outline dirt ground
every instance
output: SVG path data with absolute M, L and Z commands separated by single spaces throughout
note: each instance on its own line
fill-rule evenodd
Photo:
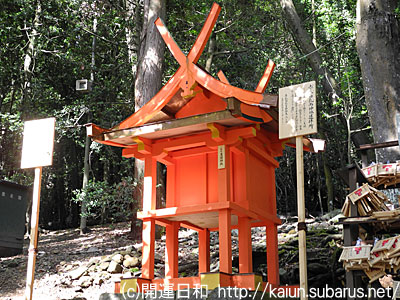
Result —
M 74 229 L 41 233 L 39 238 L 38 253 L 36 265 L 35 279 L 33 295 L 35 299 L 45 300 L 50 299 L 55 300 L 81 298 L 89 300 L 99 299 L 100 293 L 113 292 L 114 287 L 113 278 L 106 280 L 101 284 L 95 284 L 89 287 L 85 288 L 66 280 L 66 271 L 76 269 L 83 264 L 87 264 L 92 258 L 99 258 L 134 244 L 134 242 L 128 239 L 128 233 L 130 229 L 130 224 L 126 223 L 120 223 L 118 224 L 92 227 L 91 232 L 81 237 L 78 229 Z M 25 289 L 27 266 L 27 250 L 29 240 L 25 240 L 23 254 L 17 256 L 6 258 L 0 258 L 0 300 L 16 300 L 23 299 Z

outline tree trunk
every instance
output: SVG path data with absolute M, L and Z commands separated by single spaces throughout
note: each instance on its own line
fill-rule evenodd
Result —
M 160 90 L 162 78 L 162 67 L 163 63 L 165 46 L 161 36 L 158 31 L 154 23 L 158 17 L 165 19 L 165 0 L 146 0 L 144 8 L 144 21 L 142 29 L 141 43 L 140 48 L 137 74 L 135 82 L 135 111 L 139 110 L 146 103 Z
M 36 45 L 36 41 L 38 34 L 38 28 L 40 24 L 40 19 L 42 11 L 41 5 L 41 1 L 38 0 L 36 4 L 35 16 L 33 21 L 31 33 L 28 36 L 28 47 L 24 57 L 23 74 L 22 99 L 22 118 L 25 118 L 30 111 L 30 97 L 32 76 L 34 69 L 34 61 L 36 57 L 37 53 Z M 26 214 L 27 232 L 28 236 L 30 236 L 30 228 L 31 218 L 30 220 L 32 205 L 32 198 L 28 196 L 28 201 Z M 10 114 L 12 111 L 14 96 L 14 89 L 11 94 L 10 109 Z M 3 135 L 6 136 L 6 133 Z
M 27 52 L 25 53 L 23 70 L 24 80 L 22 91 L 22 116 L 25 117 L 31 110 L 31 101 L 30 97 L 32 81 L 32 76 L 34 69 L 35 64 L 35 60 L 37 53 L 36 44 L 37 36 L 39 35 L 38 30 L 39 25 L 40 27 L 40 17 L 42 12 L 41 1 L 37 0 L 34 20 L 33 21 L 32 30 L 28 36 L 28 45 Z
M 358 55 L 359 55 L 366 102 L 375 143 L 397 140 L 396 119 L 396 115 L 400 110 L 400 39 L 399 24 L 394 13 L 397 3 L 395 0 L 358 0 L 357 5 L 357 35 L 356 39 Z M 395 161 L 400 158 L 400 151 L 398 147 L 391 147 L 376 150 L 376 157 L 378 162 Z
M 86 189 L 89 179 L 89 160 L 91 140 L 90 136 L 86 136 L 85 145 L 84 168 L 84 172 L 82 184 L 82 190 Z M 95 59 L 96 40 L 97 26 L 97 18 L 95 15 L 93 22 L 93 30 L 94 34 L 92 38 L 92 48 L 91 67 L 91 71 L 90 80 L 94 85 L 95 75 L 94 77 Z M 87 209 L 87 200 L 85 196 L 86 192 L 84 192 L 84 196 L 81 203 L 81 211 L 80 230 L 80 234 L 84 234 L 88 232 L 87 223 L 87 215 L 86 217 Z M 87 112 L 88 116 L 87 122 L 90 123 L 91 119 L 89 108 Z
M 141 33 L 139 57 L 135 83 L 135 111 L 139 110 L 146 103 L 161 89 L 162 75 L 162 70 L 165 46 L 161 36 L 158 31 L 154 23 L 158 17 L 165 19 L 165 0 L 144 0 L 144 19 Z M 133 215 L 131 225 L 131 237 L 139 240 L 141 233 L 140 227 L 137 226 L 136 209 L 133 207 Z M 142 161 L 136 159 L 134 174 L 137 181 L 142 182 L 144 170 L 144 165 Z M 141 203 L 141 199 L 142 191 L 136 187 L 135 196 L 136 203 Z
M 126 32 L 126 42 L 128 50 L 128 61 L 131 67 L 132 77 L 132 91 L 134 86 L 134 82 L 137 74 L 137 57 L 138 49 L 140 44 L 140 40 L 138 30 L 137 30 L 139 26 L 134 26 L 138 23 L 140 7 L 138 1 L 129 0 L 125 0 L 125 19 L 127 23 Z M 132 102 L 133 104 L 134 93 L 132 92 Z
M 215 49 L 216 43 L 216 35 L 213 33 L 212 33 L 209 41 L 207 53 L 207 57 L 205 69 L 208 73 L 211 73 L 211 66 L 213 61 Z
M 82 184 L 82 188 L 83 192 L 86 188 L 89 180 L 89 158 L 90 150 L 91 138 L 88 136 L 86 136 L 85 145 L 84 166 L 84 171 Z M 86 192 L 84 192 L 81 201 L 81 209 L 80 230 L 80 234 L 84 234 L 88 232 L 87 223 L 87 215 L 86 217 L 87 209 L 87 205 Z M 88 118 L 88 122 L 90 120 L 89 116 Z

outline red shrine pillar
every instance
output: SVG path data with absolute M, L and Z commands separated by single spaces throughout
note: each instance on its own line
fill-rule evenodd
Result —
M 252 264 L 252 248 L 251 233 L 251 229 L 250 218 L 246 217 L 238 217 L 239 233 L 238 231 L 239 239 L 239 273 L 253 273 Z
M 199 246 L 199 274 L 209 272 L 210 270 L 210 232 L 207 228 L 198 232 Z
M 178 240 L 179 222 L 174 222 L 170 225 L 166 225 L 166 235 L 165 258 L 165 278 L 169 279 L 178 277 Z
M 231 231 L 231 209 L 221 209 L 219 212 L 219 250 L 220 272 L 231 274 L 232 272 L 232 254 Z M 230 146 L 226 145 L 220 145 L 218 148 L 218 202 L 226 202 L 231 201 L 232 196 L 231 193 L 231 155 Z
M 267 246 L 267 266 L 268 282 L 273 285 L 279 285 L 279 260 L 278 249 L 278 245 L 277 224 L 271 223 L 266 226 L 266 234 L 267 236 L 266 240 Z
M 143 229 L 142 233 L 143 245 L 142 254 L 143 252 L 142 261 L 142 278 L 153 279 L 154 277 L 154 264 L 155 242 L 155 220 L 143 220 Z M 157 161 L 150 156 L 145 158 L 144 182 L 143 185 L 143 212 L 156 209 L 156 187 L 157 165 Z

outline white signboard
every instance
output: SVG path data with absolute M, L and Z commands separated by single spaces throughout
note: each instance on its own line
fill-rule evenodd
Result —
M 21 163 L 21 168 L 33 168 L 47 166 L 52 165 L 53 150 L 54 144 L 55 118 L 48 118 L 46 119 L 34 120 L 25 122 L 24 129 L 23 143 Z
M 225 145 L 222 145 L 218 146 L 218 169 L 224 169 L 225 167 Z
M 317 126 L 316 85 L 315 81 L 305 83 L 282 88 L 279 89 L 279 138 L 283 139 L 291 137 L 300 136 L 317 133 Z

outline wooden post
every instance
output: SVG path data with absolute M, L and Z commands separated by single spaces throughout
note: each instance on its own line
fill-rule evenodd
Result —
M 203 273 L 210 272 L 210 231 L 206 228 L 198 232 L 199 244 L 199 274 Z
M 165 278 L 169 279 L 178 277 L 178 239 L 179 223 L 174 221 L 171 225 L 167 225 L 166 228 L 165 261 Z
M 142 241 L 143 239 L 142 260 L 142 277 L 148 279 L 154 279 L 154 263 L 155 241 L 155 219 L 150 219 L 148 220 L 143 220 Z M 143 211 L 147 212 L 148 211 L 156 209 L 156 192 L 157 170 L 157 161 L 150 156 L 145 158 L 144 178 L 143 189 Z
M 266 227 L 266 235 L 267 257 L 267 268 L 268 282 L 272 285 L 278 286 L 280 284 L 279 271 L 279 263 L 278 242 L 277 225 L 272 223 L 268 223 Z
M 354 293 L 356 292 L 355 288 L 359 288 L 362 287 L 362 281 L 360 276 L 357 276 L 357 271 L 347 271 L 346 274 L 346 288 L 351 289 L 347 297 L 348 300 L 355 300 L 357 297 L 350 297 L 357 294 Z M 359 233 L 359 226 L 356 224 L 350 225 L 348 224 L 343 226 L 344 236 L 344 246 L 353 246 L 353 242 L 357 240 Z M 358 188 L 357 179 L 357 169 L 356 165 L 351 165 L 348 167 L 349 185 L 350 192 L 354 191 Z M 358 210 L 356 204 L 350 203 L 350 217 L 358 217 Z
M 398 135 L 399 147 L 400 145 L 400 114 L 398 113 L 396 113 L 396 119 L 397 131 Z
M 154 266 L 155 244 L 155 220 L 147 220 L 143 222 L 143 227 L 142 238 L 143 242 L 142 255 L 142 278 L 150 279 L 154 279 Z
M 239 273 L 253 273 L 252 266 L 252 250 L 251 233 L 251 229 L 250 218 L 246 217 L 239 217 L 238 223 L 239 227 L 239 265 Z
M 231 211 L 228 209 L 223 209 L 219 211 L 219 252 L 220 268 L 220 272 L 231 274 L 232 272 L 232 254 L 231 231 Z
M 305 217 L 305 210 L 304 187 L 304 170 L 303 151 L 303 147 L 302 136 L 296 136 L 296 149 L 297 183 L 298 212 L 298 218 L 299 228 L 298 232 L 299 250 L 299 258 L 300 292 L 300 300 L 308 300 L 307 267 L 306 244 Z
M 36 258 L 37 253 L 38 233 L 39 214 L 40 202 L 41 178 L 42 171 L 42 167 L 36 167 L 35 170 L 34 186 L 33 193 L 32 205 L 31 222 L 31 229 L 29 251 L 27 271 L 26 283 L 25 300 L 31 300 L 33 292 L 34 277 Z
M 148 211 L 156 209 L 156 195 L 157 173 L 157 160 L 149 156 L 145 158 L 144 174 L 143 191 L 143 211 Z

